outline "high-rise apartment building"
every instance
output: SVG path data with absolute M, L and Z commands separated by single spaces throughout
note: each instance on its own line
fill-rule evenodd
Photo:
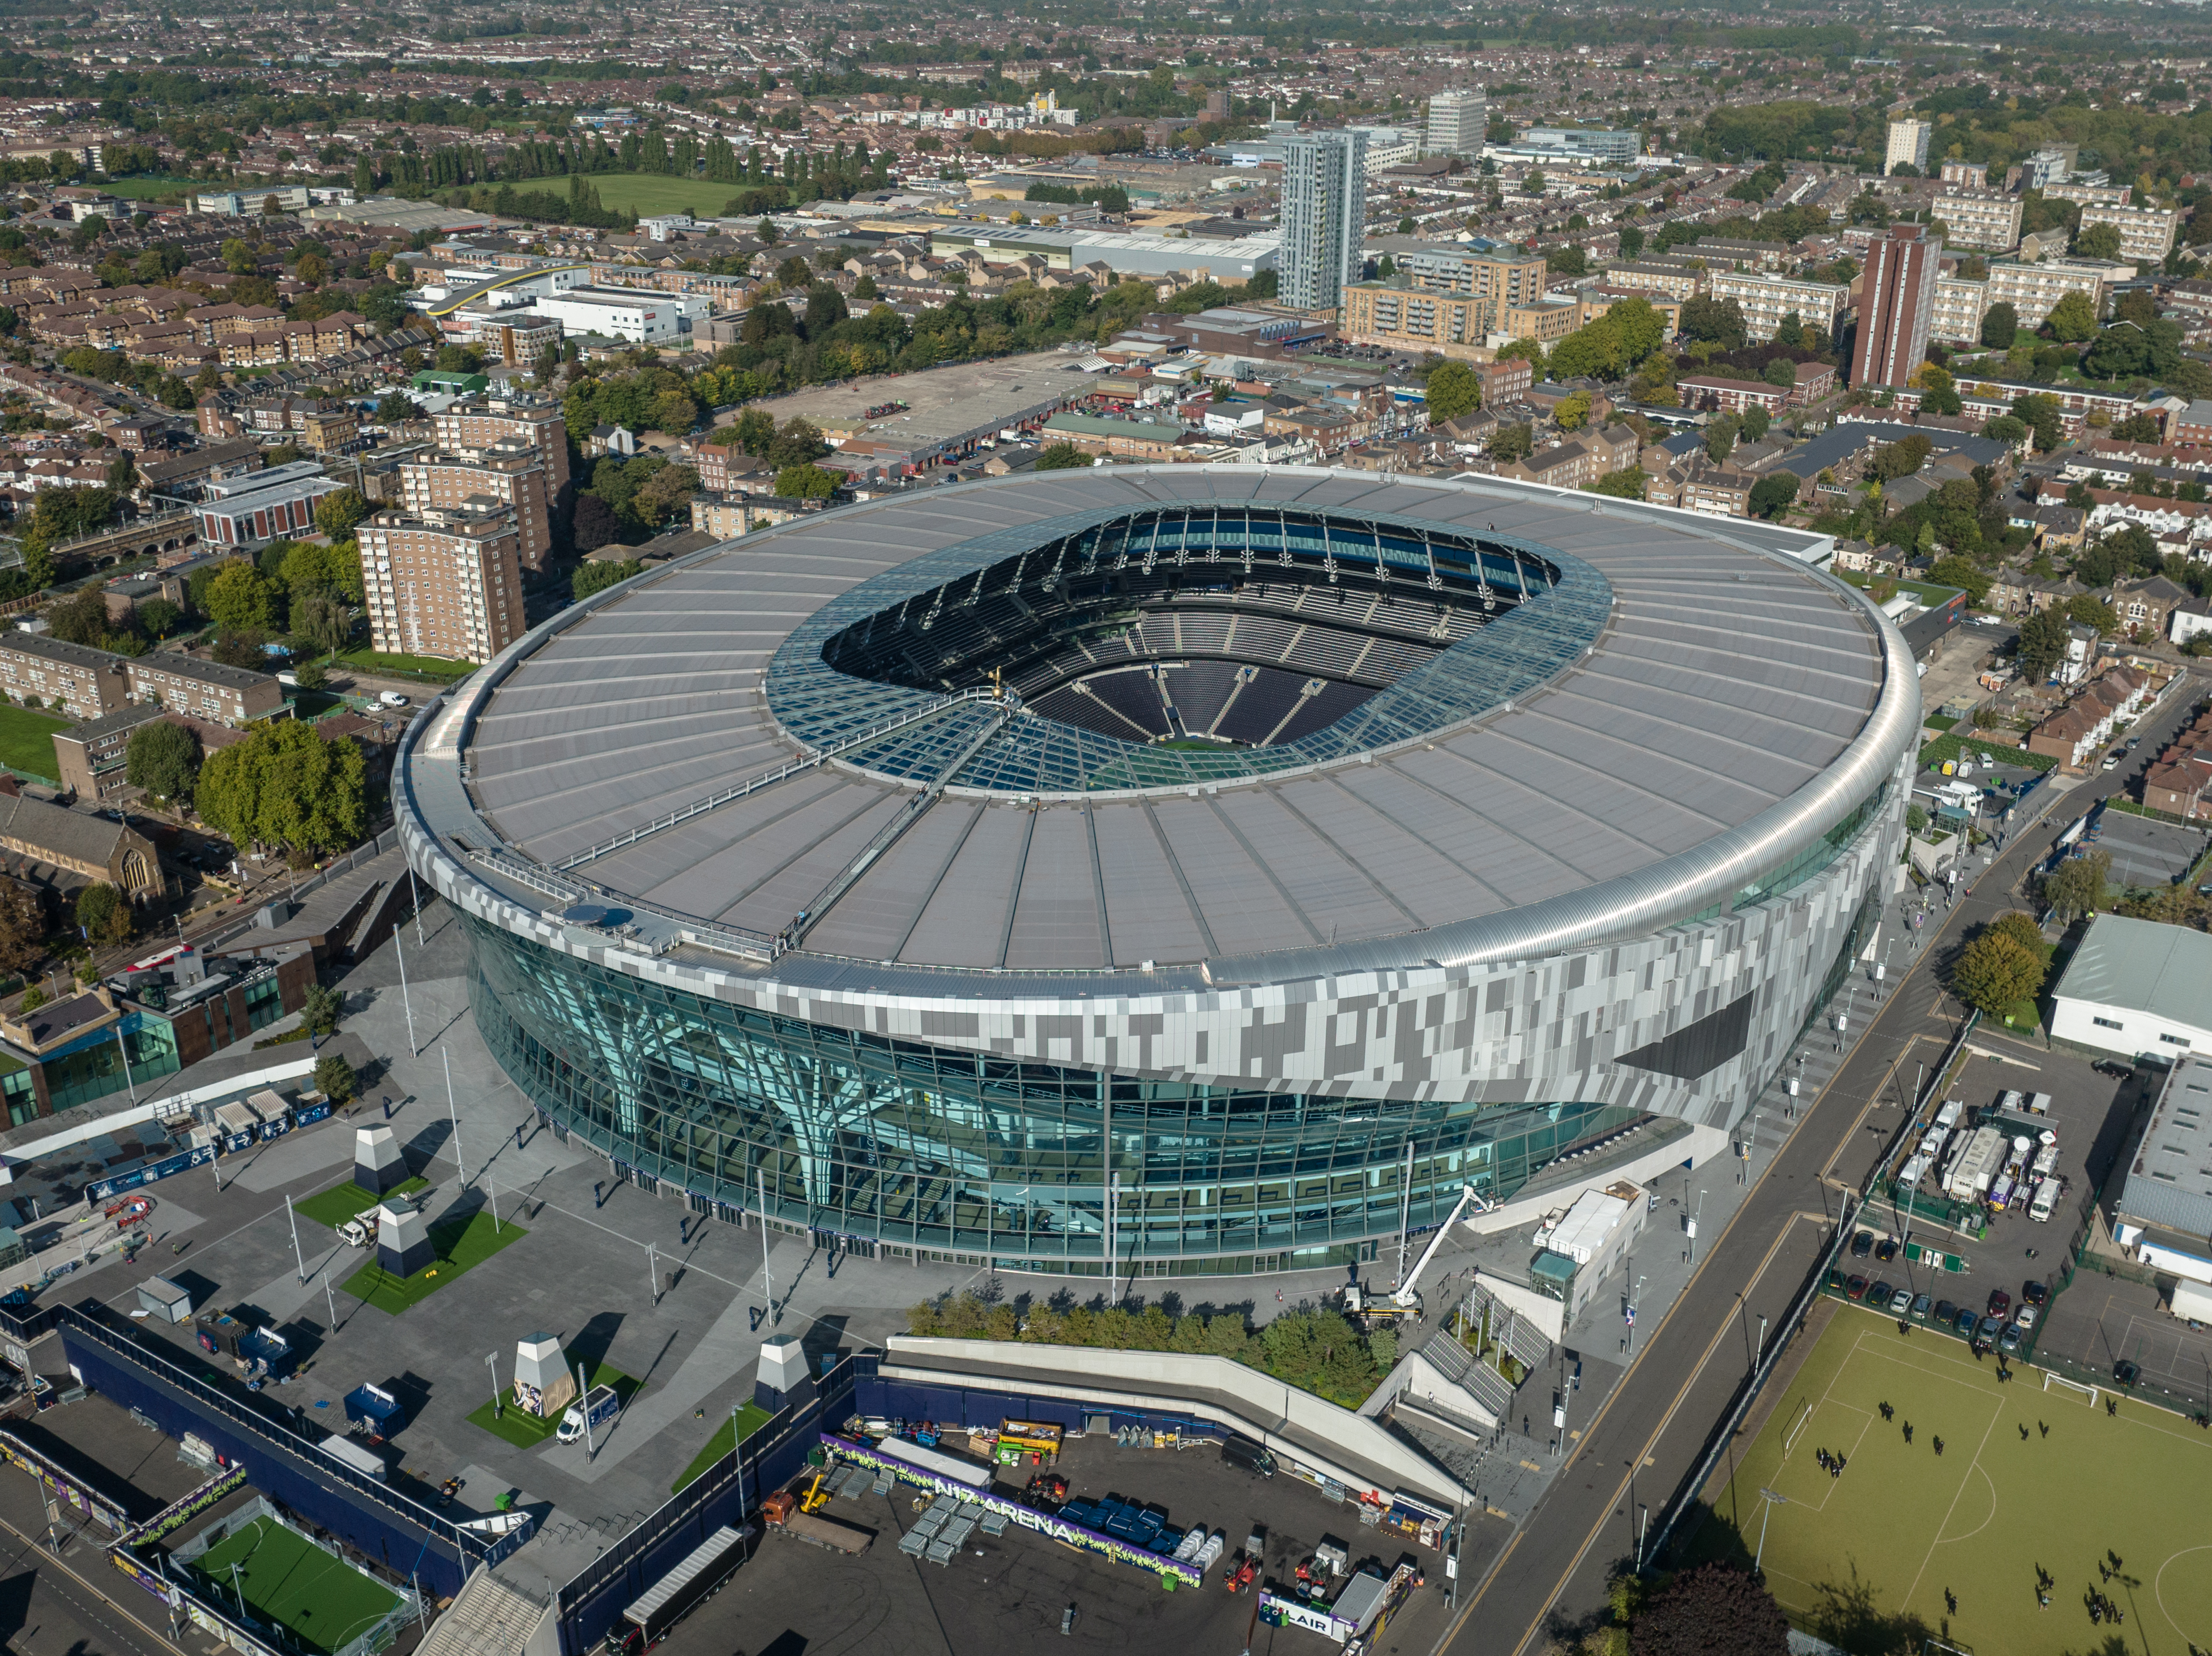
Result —
M 1454 88 L 1439 92 L 1431 98 L 1428 111 L 1425 149 L 1429 155 L 1480 157 L 1484 146 L 1487 129 L 1486 97 L 1481 90 Z
M 518 550 L 523 568 L 541 569 L 551 548 L 551 488 L 547 460 L 532 442 L 511 435 L 480 446 L 429 455 L 400 464 L 400 499 L 409 515 L 422 519 L 431 512 L 458 508 L 476 500 L 491 500 L 514 513 L 519 537 Z
M 1280 215 L 1282 240 L 1279 262 L 1279 292 L 1283 302 L 1306 310 L 1335 309 L 1346 282 L 1360 279 L 1364 235 L 1366 137 L 1358 131 L 1317 131 L 1295 134 L 1285 141 Z
M 558 403 L 546 397 L 515 395 L 457 404 L 431 416 L 432 433 L 440 447 L 448 452 L 478 449 L 510 437 L 521 439 L 535 446 L 546 463 L 550 496 L 557 502 L 569 484 L 568 443 L 562 409 Z
M 1854 387 L 1903 386 L 1925 358 L 1942 250 L 1940 245 L 1927 239 L 1923 225 L 1892 226 L 1886 235 L 1870 243 L 1863 274 L 1858 331 L 1852 351 L 1850 381 Z
M 378 513 L 358 526 L 366 604 L 375 650 L 483 663 L 526 631 L 520 574 L 519 535 L 514 513 L 493 502 L 478 500 L 422 513 Z
M 1892 118 L 1888 124 L 1884 174 L 1893 174 L 1899 165 L 1911 164 L 1924 175 L 1929 158 L 1931 123 L 1914 118 Z

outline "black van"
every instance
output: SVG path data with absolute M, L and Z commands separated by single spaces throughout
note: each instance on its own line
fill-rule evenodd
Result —
M 1273 1456 L 1261 1446 L 1242 1437 L 1232 1435 L 1224 1440 L 1222 1452 L 1224 1463 L 1256 1477 L 1273 1477 L 1276 1468 Z

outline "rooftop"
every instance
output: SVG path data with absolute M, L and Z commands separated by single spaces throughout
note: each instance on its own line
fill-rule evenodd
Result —
M 2124 1008 L 2199 1030 L 2212 1030 L 2212 936 L 2185 927 L 2105 913 L 2094 917 L 2053 992 L 2054 997 Z

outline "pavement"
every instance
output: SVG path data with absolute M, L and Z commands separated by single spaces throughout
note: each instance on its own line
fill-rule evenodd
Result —
M 1964 1016 L 1942 989 L 1939 975 L 1976 928 L 2026 904 L 2021 884 L 2063 825 L 2099 798 L 2120 793 L 2134 767 L 2092 776 L 2069 792 L 2037 798 L 2041 821 L 2015 826 L 1990 865 L 1974 858 L 1956 899 L 1931 895 L 1927 943 L 1907 968 L 1890 956 L 1887 999 L 1845 1001 L 1872 1016 L 1823 1085 L 1801 1088 L 1801 1107 L 1730 1219 L 1714 1227 L 1701 1264 L 1663 1313 L 1640 1316 L 1641 1349 L 1609 1397 L 1596 1407 L 1548 1495 L 1492 1561 L 1443 1647 L 1492 1656 L 1516 1656 L 1550 1641 L 1571 1642 L 1607 1620 L 1607 1581 L 1617 1568 L 1638 1562 L 1646 1512 L 1656 1532 L 1671 1505 L 1686 1500 L 1705 1450 L 1753 1367 L 1756 1319 L 1777 1327 L 1832 1241 L 1838 1204 L 1862 1186 L 1900 1125 L 1920 1066 L 1936 1064 Z M 2135 730 L 2152 754 L 2185 719 L 2197 692 L 2174 696 Z

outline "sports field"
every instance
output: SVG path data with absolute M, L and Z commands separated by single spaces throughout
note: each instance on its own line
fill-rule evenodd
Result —
M 1762 1538 L 1767 1586 L 1796 1625 L 1847 1648 L 1917 1648 L 1930 1633 L 1979 1652 L 2024 1656 L 2100 1647 L 2116 1635 L 2155 1652 L 2212 1647 L 2212 1526 L 2205 1522 L 2203 1491 L 2212 1475 L 2212 1435 L 2167 1412 L 2104 1390 L 2094 1405 L 2080 1391 L 2043 1387 L 2042 1371 L 2019 1367 L 2008 1384 L 1960 1343 L 1923 1328 L 1902 1335 L 1893 1320 L 1842 1305 L 1738 1463 L 1723 1462 L 1712 1515 L 1688 1547 L 1692 1556 L 1750 1562 Z M 2087 1596 L 2095 1592 L 2125 1615 L 2124 1626 L 2092 1623 Z M 1820 1465 L 1821 1450 L 1845 1461 L 1839 1477 Z M 2039 1568 L 2050 1576 L 2048 1608 L 2039 1606 Z
M 0 704 L 0 763 L 51 780 L 58 776 L 58 766 L 52 738 L 56 732 L 71 728 L 73 720 L 56 718 L 12 705 Z
M 283 1626 L 304 1650 L 333 1653 L 372 1627 L 400 1603 L 397 1593 L 270 1519 L 258 1517 L 201 1556 L 191 1567 L 204 1577 L 202 1592 L 216 1604 L 235 1606 L 232 1565 L 236 1563 L 235 1592 L 256 1617 Z
M 682 179 L 665 174 L 586 174 L 606 209 L 633 211 L 643 216 L 680 210 L 706 216 L 719 216 L 726 203 L 749 188 L 744 185 Z M 530 187 L 566 195 L 565 179 L 534 182 Z

